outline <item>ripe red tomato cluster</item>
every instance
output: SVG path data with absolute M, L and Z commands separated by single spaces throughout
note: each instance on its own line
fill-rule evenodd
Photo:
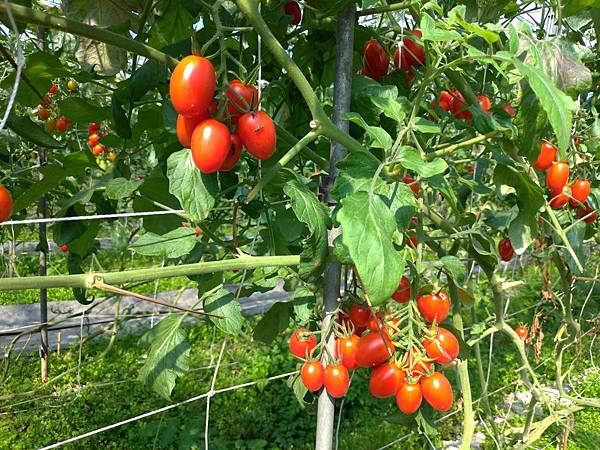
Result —
M 455 118 L 469 121 L 473 119 L 472 114 L 468 109 L 468 107 L 462 94 L 457 90 L 451 90 L 449 91 L 441 91 L 439 97 L 440 98 L 434 98 L 431 103 L 432 108 L 437 110 L 437 106 L 439 103 L 439 108 L 447 112 L 452 114 Z M 487 96 L 481 95 L 477 96 L 481 110 L 489 114 L 490 114 L 491 102 Z M 504 105 L 510 108 L 510 110 L 505 109 L 510 115 L 510 111 L 514 113 L 514 109 L 509 105 Z
M 267 159 L 274 153 L 276 146 L 276 132 L 274 123 L 266 113 L 255 110 L 259 103 L 258 92 L 254 86 L 235 80 L 225 92 L 225 106 L 221 108 L 214 98 L 216 87 L 216 74 L 212 63 L 202 56 L 190 55 L 181 60 L 172 73 L 170 84 L 171 101 L 178 114 L 176 130 L 179 141 L 183 147 L 190 148 L 195 165 L 204 173 L 211 173 L 231 170 L 240 158 L 243 146 L 253 156 L 258 159 Z M 219 110 L 225 110 L 228 115 L 223 118 L 217 117 Z
M 104 135 L 101 131 L 101 125 L 95 122 L 93 122 L 88 124 L 88 145 L 92 151 L 93 156 L 97 157 L 106 151 L 110 151 L 110 148 L 100 144 L 100 138 Z
M 435 364 L 449 364 L 459 355 L 459 342 L 452 333 L 437 324 L 446 319 L 450 309 L 450 300 L 444 290 L 416 296 L 416 305 L 422 316 L 420 329 L 427 329 L 419 341 L 407 344 L 401 339 L 396 340 L 402 333 L 399 314 L 388 311 L 373 311 L 369 307 L 355 303 L 338 317 L 339 329 L 335 345 L 335 355 L 325 367 L 314 353 L 318 343 L 314 335 L 304 329 L 299 329 L 290 337 L 290 352 L 305 360 L 299 373 L 306 388 L 314 392 L 324 387 L 332 397 L 343 397 L 349 388 L 349 371 L 364 368 L 370 368 L 369 390 L 372 395 L 380 398 L 395 397 L 398 408 L 406 414 L 416 413 L 424 398 L 435 410 L 446 411 L 452 407 L 453 393 L 450 383 L 442 373 L 435 370 Z M 392 299 L 403 306 L 413 297 L 411 282 L 403 275 L 396 290 L 392 295 Z M 400 308 L 412 308 L 411 304 Z
M 49 132 L 57 131 L 64 134 L 68 129 L 72 121 L 63 116 L 57 115 L 59 114 L 58 107 L 52 108 L 52 99 L 58 92 L 58 87 L 56 84 L 52 84 L 46 95 L 41 98 L 37 111 L 38 118 L 43 121 L 45 129 Z M 54 114 L 59 117 L 52 118 L 54 108 Z
M 537 170 L 546 171 L 546 183 L 550 191 L 548 199 L 552 209 L 560 209 L 568 203 L 576 210 L 576 214 L 586 222 L 591 224 L 597 220 L 598 214 L 590 206 L 587 200 L 591 191 L 591 185 L 588 179 L 578 178 L 569 184 L 570 167 L 566 161 L 556 161 L 558 150 L 554 145 L 544 139 L 540 146 L 540 151 L 533 165 Z

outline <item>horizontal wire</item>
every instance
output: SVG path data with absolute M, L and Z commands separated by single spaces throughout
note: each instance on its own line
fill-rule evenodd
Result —
M 167 215 L 178 215 L 186 212 L 183 210 L 161 210 L 157 211 L 149 211 L 137 212 L 121 213 L 79 216 L 60 217 L 22 220 L 7 221 L 0 223 L 0 226 L 11 225 L 38 224 L 41 223 L 50 223 L 74 221 L 96 220 L 116 218 L 135 217 Z

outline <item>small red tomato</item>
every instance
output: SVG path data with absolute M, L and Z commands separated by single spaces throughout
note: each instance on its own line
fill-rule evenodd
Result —
M 370 308 L 357 304 L 352 304 L 349 314 L 350 319 L 355 326 L 356 327 L 361 327 L 366 326 L 371 316 Z
M 291 25 L 296 26 L 301 22 L 301 11 L 300 7 L 296 1 L 290 1 L 285 4 L 284 9 L 285 14 L 289 16 L 293 16 L 292 20 Z
M 451 304 L 450 299 L 444 291 L 440 291 L 439 293 L 434 293 L 419 295 L 417 298 L 417 306 L 420 312 L 426 321 L 430 323 L 435 321 L 439 323 L 445 320 L 448 315 Z
M 439 106 L 442 110 L 446 111 L 450 111 L 450 101 L 452 100 L 452 96 L 446 91 L 441 91 L 439 97 Z M 431 104 L 434 109 L 436 109 L 437 103 L 437 99 L 436 101 L 435 97 Z
M 564 188 L 558 191 L 551 191 L 548 198 L 550 205 L 552 209 L 560 209 L 569 202 L 569 198 Z
M 92 154 L 96 157 L 103 153 L 105 150 L 104 146 L 102 144 L 98 144 L 94 146 L 92 150 Z
M 314 392 L 319 390 L 323 386 L 324 380 L 324 369 L 322 364 L 318 361 L 306 361 L 302 366 L 300 373 L 301 379 L 305 387 L 310 391 Z
M 222 123 L 214 119 L 207 119 L 199 124 L 195 129 L 192 135 L 191 146 L 192 157 L 195 164 L 203 173 L 212 173 L 217 171 L 221 168 L 227 157 L 231 149 L 231 136 L 228 128 Z
M 588 180 L 579 178 L 574 181 L 571 187 L 571 194 L 574 199 L 570 199 L 570 203 L 572 207 L 578 207 L 582 204 L 585 203 L 591 191 L 590 183 Z
M 379 42 L 375 39 L 371 39 L 365 44 L 363 54 L 363 64 L 367 71 L 373 78 L 377 80 L 387 74 L 390 62 L 389 57 Z
M 43 97 L 42 97 L 40 101 L 40 105 L 46 107 L 50 106 L 52 102 L 51 98 L 47 95 Z
M 231 136 L 231 140 L 232 144 L 230 152 L 229 152 L 225 161 L 219 170 L 222 171 L 229 171 L 233 169 L 237 163 L 241 156 L 242 152 L 242 147 L 241 142 L 239 137 L 235 132 Z
M 547 173 L 546 178 L 547 184 L 551 191 L 562 191 L 568 180 L 569 174 L 569 166 L 566 162 L 562 161 L 558 161 L 553 163 Z
M 514 257 L 515 253 L 509 238 L 504 238 L 499 242 L 498 247 L 498 251 L 500 256 L 503 261 L 508 262 Z
M 574 137 L 573 142 L 575 147 L 578 148 L 581 144 L 581 138 L 579 137 Z
M 516 111 L 514 107 L 511 105 L 510 105 L 506 104 L 508 105 L 503 105 L 503 108 L 510 117 L 514 117 L 516 115 Z
M 576 210 L 576 214 L 581 218 L 585 218 L 583 220 L 587 223 L 591 224 L 595 222 L 598 218 L 598 214 L 591 208 L 587 202 L 586 202 L 583 207 L 581 207 Z
M 10 217 L 12 213 L 13 201 L 11 193 L 2 185 L 0 185 L 0 222 L 4 222 Z
M 386 336 L 385 337 L 377 332 L 371 332 L 361 337 L 357 345 L 356 356 L 356 361 L 359 367 L 374 367 L 383 363 L 389 359 L 393 355 L 394 349 L 394 345 L 390 339 Z
M 55 124 L 56 128 L 59 132 L 64 133 L 66 132 L 69 126 L 70 122 L 66 117 L 62 116 L 58 118 L 57 118 L 55 122 Z
M 60 246 L 60 250 L 64 253 L 68 252 L 68 245 L 66 244 L 64 244 Z
M 405 357 L 405 361 L 406 373 L 408 374 L 407 378 L 410 377 L 414 381 L 418 380 L 422 376 L 432 371 L 433 367 L 432 363 L 426 359 L 419 349 L 414 347 L 407 353 Z
M 555 161 L 558 150 L 554 145 L 544 139 L 541 144 L 540 151 L 534 164 L 534 168 L 541 171 L 544 171 L 550 168 Z
M 457 90 L 451 91 L 452 99 L 449 105 L 452 112 L 456 118 L 460 119 L 471 120 L 472 118 L 472 113 L 468 110 L 468 106 L 465 102 L 463 95 Z
M 407 241 L 407 245 L 408 245 L 415 250 L 418 244 L 418 239 L 416 235 L 412 235 L 411 237 L 410 235 Z
M 445 376 L 439 372 L 434 372 L 433 374 L 423 377 L 420 382 L 424 398 L 434 409 L 441 411 L 447 411 L 451 408 L 453 401 L 453 394 L 451 385 Z
M 96 133 L 100 130 L 100 125 L 99 123 L 91 122 L 92 123 L 88 123 L 88 135 L 90 136 Z
M 199 237 L 201 233 L 200 227 L 196 226 L 194 228 L 194 233 L 195 237 Z
M 235 80 L 230 83 L 230 87 L 226 92 L 228 99 L 227 109 L 231 117 L 237 117 L 250 110 L 251 111 L 255 109 L 259 102 L 258 91 L 254 86 L 242 83 L 240 80 Z
M 405 276 L 403 275 L 400 282 L 398 287 L 392 295 L 392 299 L 400 303 L 405 303 L 409 301 L 412 296 L 412 292 L 410 280 Z
M 370 317 L 367 325 L 367 329 L 374 332 L 384 332 L 388 337 L 390 332 L 393 333 L 393 327 L 390 325 L 398 325 L 398 319 L 394 318 L 392 312 L 377 312 L 375 315 Z
M 46 108 L 40 107 L 38 109 L 38 115 L 39 119 L 44 121 L 49 118 L 50 114 L 50 110 Z
M 396 395 L 396 404 L 401 411 L 406 414 L 413 414 L 418 410 L 422 402 L 423 395 L 420 384 L 415 384 L 403 383 L 400 387 Z
M 340 361 L 347 369 L 352 370 L 358 367 L 356 360 L 356 352 L 358 344 L 360 338 L 355 334 L 350 335 L 352 336 L 346 338 L 342 337 L 336 340 L 336 356 Z
M 176 134 L 179 141 L 182 147 L 187 148 L 191 148 L 191 142 L 193 133 L 195 129 L 200 123 L 208 118 L 208 113 L 200 116 L 194 117 L 188 117 L 178 114 L 176 125 Z
M 336 398 L 343 397 L 347 392 L 349 385 L 349 374 L 347 368 L 340 364 L 336 364 L 332 365 L 328 365 L 325 369 L 324 374 L 324 384 L 327 391 L 330 396 Z
M 452 362 L 459 355 L 459 343 L 456 337 L 449 331 L 441 327 L 437 327 L 434 338 L 423 340 L 423 347 L 424 347 L 428 357 L 436 363 L 440 363 L 444 364 Z
M 420 190 L 420 184 L 414 180 L 415 179 L 408 175 L 405 175 L 402 179 L 403 183 L 409 185 L 415 196 L 416 197 L 418 197 Z
M 52 95 L 57 93 L 58 91 L 58 86 L 56 84 L 52 84 L 48 92 L 48 93 Z
M 371 374 L 369 382 L 369 390 L 373 396 L 380 398 L 386 398 L 395 395 L 400 387 L 405 382 L 404 371 L 393 361 L 374 368 Z
M 270 117 L 262 111 L 247 113 L 241 116 L 239 120 L 238 133 L 242 144 L 251 155 L 258 159 L 263 160 L 270 158 L 276 150 L 276 132 L 274 124 Z
M 423 36 L 419 29 L 410 30 L 412 36 L 408 35 L 403 37 L 401 46 L 394 54 L 394 60 L 395 66 L 405 71 L 409 70 L 413 67 L 423 65 L 425 61 L 425 51 L 423 47 L 414 40 L 413 36 L 419 39 Z
M 101 137 L 98 134 L 94 133 L 95 134 L 91 134 L 88 139 L 88 144 L 90 147 L 91 148 L 95 147 L 99 142 Z
M 522 341 L 524 341 L 527 339 L 528 335 L 528 330 L 526 326 L 522 324 L 515 328 L 516 335 L 517 334 Z
M 310 333 L 306 328 L 300 328 L 292 334 L 290 338 L 289 343 L 290 352 L 294 355 L 300 358 L 304 359 L 310 356 L 313 350 L 317 344 L 317 338 L 312 334 L 304 334 L 306 333 Z
M 480 107 L 484 112 L 488 113 L 491 108 L 491 103 L 490 99 L 486 96 L 480 95 L 477 96 L 479 103 Z
M 207 59 L 201 56 L 194 55 L 190 55 L 183 58 L 177 65 L 173 71 L 170 82 L 170 93 L 171 101 L 175 110 L 180 114 L 191 117 L 205 114 L 213 98 L 216 86 L 216 74 L 212 63 Z

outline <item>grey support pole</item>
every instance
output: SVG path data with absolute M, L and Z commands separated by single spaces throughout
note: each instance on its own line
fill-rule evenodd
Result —
M 352 70 L 355 10 L 353 3 L 337 15 L 336 42 L 336 74 L 334 88 L 334 103 L 333 122 L 340 129 L 347 132 L 349 128 L 348 122 L 341 119 L 342 114 L 350 110 L 350 104 L 352 80 Z M 335 409 L 334 401 L 323 388 L 319 396 L 318 401 L 316 441 L 315 449 L 320 450 L 328 450 L 332 449 Z M 328 330 L 331 318 L 330 313 L 337 308 L 340 295 L 341 267 L 337 261 L 327 263 L 324 274 L 325 279 L 324 296 L 324 318 L 322 324 L 322 331 Z M 330 171 L 323 190 L 324 198 L 330 206 L 334 206 L 329 194 L 335 181 L 338 171 L 336 167 L 337 162 L 344 158 L 347 152 L 345 148 L 336 142 L 332 142 L 330 154 Z M 327 339 L 327 346 L 331 354 L 334 354 L 335 337 L 332 332 L 327 335 L 323 334 L 323 339 Z M 337 228 L 329 231 L 328 239 L 330 248 L 334 239 L 342 232 Z

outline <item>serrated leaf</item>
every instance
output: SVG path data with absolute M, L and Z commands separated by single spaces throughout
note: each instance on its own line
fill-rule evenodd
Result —
M 441 129 L 439 125 L 431 121 L 421 117 L 415 117 L 412 123 L 413 130 L 420 132 L 420 133 L 431 134 L 441 133 Z
M 13 213 L 16 213 L 29 206 L 40 198 L 44 194 L 58 186 L 63 179 L 68 176 L 68 172 L 61 167 L 56 165 L 50 165 L 39 169 L 43 175 L 43 179 L 35 183 L 29 188 L 23 191 L 21 195 L 15 199 L 13 206 Z
M 428 162 L 424 161 L 420 153 L 415 148 L 404 146 L 399 148 L 398 155 L 399 163 L 406 169 L 413 171 L 423 178 L 428 178 L 445 172 L 448 167 L 446 162 L 440 158 L 436 158 L 433 160 Z
M 154 233 L 148 232 L 140 236 L 135 242 L 131 244 L 129 248 L 136 253 L 147 256 L 160 256 L 173 259 L 187 255 L 194 247 L 197 241 L 194 230 L 189 228 L 180 227 L 161 236 Z
M 97 106 L 97 101 L 94 105 L 85 99 L 80 97 L 74 97 L 70 96 L 63 99 L 58 102 L 61 114 L 73 121 L 82 123 L 93 122 L 98 122 L 109 119 L 111 116 L 110 108 L 101 106 Z
M 342 227 L 342 241 L 347 248 L 359 274 L 363 287 L 373 305 L 378 305 L 388 300 L 397 287 L 404 268 L 404 260 L 393 244 L 392 238 L 396 230 L 396 221 L 393 213 L 386 205 L 381 197 L 377 195 L 370 195 L 365 192 L 358 192 L 345 197 L 341 202 L 342 206 L 338 213 L 337 217 Z
M 421 16 L 420 29 L 422 33 L 422 39 L 425 40 L 436 41 L 440 42 L 445 41 L 456 40 L 461 39 L 461 35 L 457 31 L 452 31 L 442 30 L 436 27 L 436 23 L 432 17 L 426 13 L 423 13 Z
M 129 180 L 119 177 L 121 178 L 116 178 L 109 181 L 106 187 L 106 194 L 109 199 L 116 200 L 124 198 L 129 196 L 136 191 L 141 182 L 133 180 Z
M 180 1 L 170 2 L 168 7 L 164 9 L 164 14 L 156 19 L 155 25 L 152 28 L 150 40 L 150 45 L 159 48 L 171 43 L 179 41 L 188 38 L 192 32 L 195 19 Z
M 306 325 L 309 321 L 316 302 L 315 294 L 303 287 L 300 287 L 295 290 L 291 299 L 290 300 L 290 304 L 292 305 L 296 321 L 301 325 Z
M 171 393 L 176 383 L 177 378 L 183 376 L 189 369 L 189 363 L 190 345 L 180 327 L 184 317 L 183 315 L 171 315 L 162 320 L 145 335 L 144 340 L 150 343 L 150 347 L 147 358 L 138 375 L 138 379 L 151 389 L 164 398 L 170 400 Z
M 454 279 L 457 284 L 462 285 L 464 282 L 467 274 L 465 265 L 456 256 L 448 255 L 447 256 L 443 256 L 440 260 L 446 272 Z
M 192 159 L 190 150 L 186 149 L 182 149 L 169 156 L 167 163 L 167 175 L 169 179 L 169 192 L 175 196 L 180 201 L 181 205 L 194 221 L 199 222 L 206 218 L 215 203 L 215 198 L 218 192 L 218 186 L 216 176 L 213 174 L 208 175 L 201 172 L 195 165 Z
M 240 333 L 244 319 L 241 314 L 241 308 L 239 303 L 235 298 L 233 294 L 226 290 L 221 288 L 204 300 L 203 306 L 205 312 L 221 316 L 224 318 L 209 317 L 210 321 L 214 323 L 219 329 L 228 334 L 236 335 Z
M 340 200 L 347 195 L 359 191 L 369 191 L 373 176 L 378 168 L 379 165 L 376 159 L 366 152 L 351 152 L 344 159 L 338 162 L 337 166 L 339 170 L 339 174 L 336 178 L 331 194 L 336 200 Z
M 406 116 L 406 112 L 403 104 L 399 102 L 395 99 L 388 97 L 381 97 L 373 96 L 369 98 L 373 104 L 382 110 L 383 113 L 388 117 L 398 122 L 402 122 Z
M 383 128 L 372 126 L 367 124 L 360 114 L 353 112 L 343 113 L 342 118 L 357 124 L 364 129 L 371 140 L 370 145 L 371 147 L 375 148 L 390 149 L 393 143 L 391 136 Z
M 255 326 L 253 335 L 255 340 L 257 340 L 266 344 L 270 344 L 278 334 L 284 331 L 288 327 L 290 316 L 290 308 L 288 302 L 277 302 L 266 312 L 256 326 Z

